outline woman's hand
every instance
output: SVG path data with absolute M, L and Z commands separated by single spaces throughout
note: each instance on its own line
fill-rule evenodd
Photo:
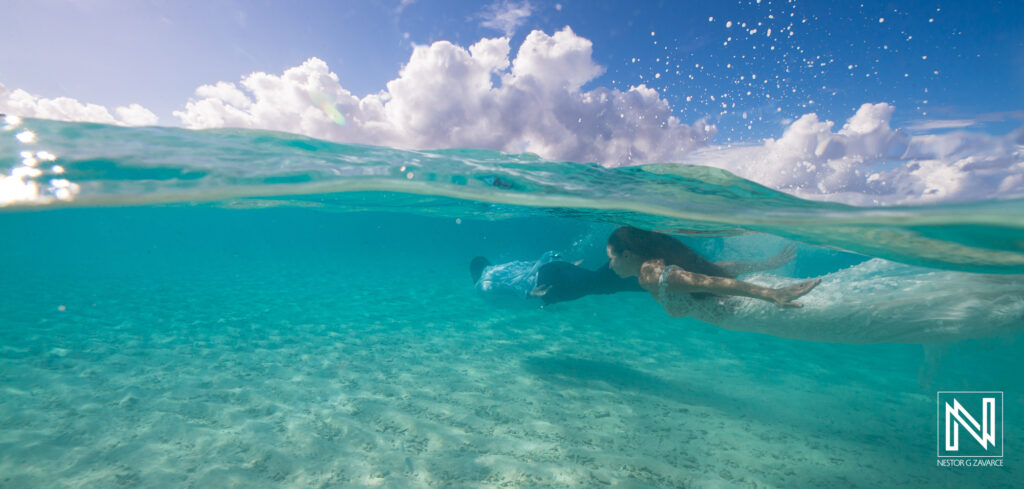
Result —
M 798 308 L 803 306 L 794 300 L 808 293 L 820 283 L 820 279 L 809 280 L 785 287 L 771 290 L 768 295 L 768 299 L 772 302 L 781 307 L 791 307 Z

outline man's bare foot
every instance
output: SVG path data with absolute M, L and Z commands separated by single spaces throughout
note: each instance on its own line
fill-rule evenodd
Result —
M 808 293 L 820 283 L 821 279 L 812 279 L 792 285 L 773 290 L 772 299 L 775 304 L 784 307 L 802 307 L 802 303 L 794 302 L 794 300 Z

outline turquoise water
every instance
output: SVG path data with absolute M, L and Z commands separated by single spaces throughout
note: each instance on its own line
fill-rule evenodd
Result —
M 799 256 L 779 274 L 799 278 L 830 274 L 878 258 L 1006 283 L 1024 270 L 1024 202 L 992 201 L 913 208 L 866 209 L 801 201 L 716 170 L 669 165 L 615 170 L 477 150 L 415 152 L 334 144 L 276 133 L 116 127 L 28 120 L 0 139 L 0 167 L 43 169 L 17 181 L 37 190 L 0 211 L 0 487 L 1018 487 L 1021 474 L 1024 416 L 1024 358 L 1019 333 L 925 347 L 912 344 L 850 345 L 790 340 L 669 317 L 647 293 L 589 297 L 546 307 L 495 307 L 474 292 L 467 268 L 470 257 L 483 254 L 495 262 L 532 259 L 551 249 L 594 269 L 604 263 L 604 239 L 621 223 L 674 232 L 710 259 L 763 259 L 793 240 Z M 1004 468 L 937 468 L 936 391 L 1004 391 Z M 36 140 L 27 144 L 7 136 L 27 129 Z

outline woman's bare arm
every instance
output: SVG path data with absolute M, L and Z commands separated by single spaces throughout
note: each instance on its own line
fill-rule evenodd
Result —
M 709 293 L 719 295 L 748 297 L 771 302 L 783 307 L 802 307 L 794 300 L 809 292 L 820 283 L 819 279 L 805 281 L 790 286 L 774 289 L 729 278 L 710 276 L 687 271 L 680 268 L 673 268 L 666 278 L 669 291 L 689 293 Z

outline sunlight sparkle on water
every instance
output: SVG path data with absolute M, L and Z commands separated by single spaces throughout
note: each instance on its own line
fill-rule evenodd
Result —
M 27 144 L 36 142 L 36 135 L 31 131 L 26 130 L 17 134 L 16 138 L 19 142 Z

